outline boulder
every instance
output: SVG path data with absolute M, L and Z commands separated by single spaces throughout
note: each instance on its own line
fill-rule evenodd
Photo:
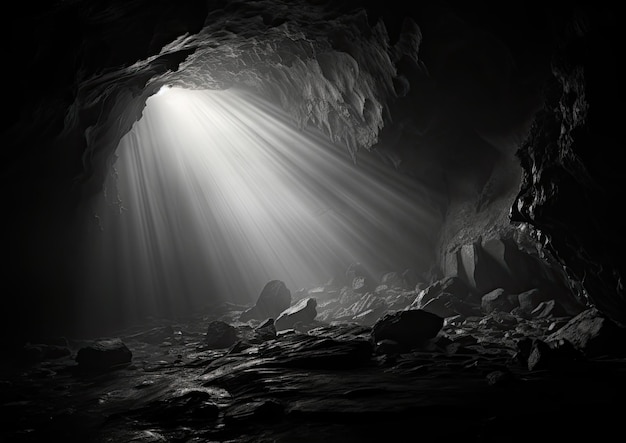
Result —
M 245 322 L 253 319 L 264 320 L 268 318 L 276 318 L 286 309 L 290 307 L 292 299 L 290 290 L 286 286 L 284 282 L 279 280 L 271 280 L 263 288 L 254 306 L 242 312 L 239 318 L 240 321 Z
M 125 365 L 130 363 L 132 358 L 132 353 L 120 338 L 100 339 L 92 344 L 79 349 L 76 356 L 75 360 L 80 368 L 91 370 L 106 370 Z
M 470 300 L 472 294 L 470 289 L 467 285 L 461 278 L 454 276 L 445 277 L 433 283 L 419 292 L 413 303 L 411 304 L 410 309 L 420 309 L 430 300 L 445 292 L 450 294 L 460 300 Z
M 428 340 L 435 337 L 439 332 L 443 326 L 444 322 L 443 318 L 437 315 L 421 309 L 410 309 L 386 314 L 376 322 L 372 328 L 371 336 L 375 343 L 385 340 L 392 340 L 409 349 L 421 346 Z
M 582 352 L 587 356 L 614 355 L 623 356 L 626 352 L 624 349 L 624 341 L 626 337 L 626 329 L 618 325 L 605 315 L 600 312 L 595 308 L 590 308 L 570 319 L 566 324 L 546 338 L 546 342 L 556 342 L 563 340 L 570 342 L 574 347 Z
M 556 306 L 555 300 L 547 300 L 549 301 L 544 301 L 540 303 L 536 308 L 531 311 L 530 316 L 536 318 L 544 318 L 548 317 L 553 314 Z
M 351 287 L 354 292 L 361 294 L 365 293 L 371 290 L 373 287 L 371 280 L 364 276 L 356 276 L 352 281 Z
M 350 264 L 345 273 L 347 281 L 353 291 L 362 294 L 371 290 L 376 286 L 375 281 L 371 274 L 361 263 L 356 262 L 351 264 Z
M 277 331 L 276 329 L 274 320 L 270 318 L 254 329 L 254 335 L 257 340 L 262 342 L 275 339 L 277 335 Z
M 538 307 L 540 303 L 548 300 L 548 297 L 544 294 L 538 288 L 534 288 L 527 291 L 518 294 L 518 298 L 519 306 L 522 311 L 526 313 L 531 313 L 534 309 Z
M 569 342 L 564 340 L 548 343 L 540 339 L 525 338 L 517 343 L 518 349 L 516 357 L 519 363 L 527 366 L 528 370 L 532 371 L 537 370 L 571 368 L 576 364 L 585 361 L 584 354 L 578 350 Z
M 317 303 L 314 298 L 307 298 L 302 300 L 301 300 L 281 313 L 275 321 L 275 326 L 277 331 L 293 328 L 296 323 L 306 324 L 312 322 L 318 314 L 316 309 Z
M 224 321 L 216 320 L 210 322 L 207 328 L 205 343 L 209 349 L 221 349 L 230 347 L 237 342 L 238 338 L 237 329 Z
M 481 300 L 481 306 L 482 310 L 486 313 L 490 313 L 495 311 L 499 311 L 510 312 L 515 306 L 512 304 L 508 295 L 503 288 L 498 288 L 484 295 Z

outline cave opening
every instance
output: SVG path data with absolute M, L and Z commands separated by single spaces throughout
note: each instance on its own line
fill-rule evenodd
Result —
M 176 318 L 221 302 L 245 305 L 253 302 L 267 281 L 279 279 L 293 292 L 330 283 L 343 285 L 348 267 L 356 262 L 377 279 L 384 273 L 410 271 L 424 281 L 433 263 L 433 240 L 441 215 L 433 204 L 437 191 L 375 159 L 375 153 L 360 156 L 357 163 L 344 146 L 337 145 L 318 129 L 299 127 L 284 110 L 250 89 L 196 90 L 165 86 L 147 100 L 142 116 L 121 140 L 101 194 L 91 199 L 83 214 L 87 224 L 80 261 L 84 267 L 76 318 L 83 319 L 77 330 L 91 336 L 155 317 Z
M 610 440 L 623 431 L 615 418 L 626 394 L 624 241 L 619 202 L 623 201 L 621 130 L 623 107 L 615 106 L 621 30 L 618 10 L 598 2 L 569 8 L 523 2 L 498 8 L 491 2 L 400 2 L 281 0 L 81 1 L 10 10 L 6 60 L 11 86 L 4 95 L 3 218 L 3 361 L 0 367 L 1 441 L 160 442 L 315 442 L 446 441 Z

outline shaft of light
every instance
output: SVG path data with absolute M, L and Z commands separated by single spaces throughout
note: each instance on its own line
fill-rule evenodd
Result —
M 280 110 L 245 90 L 199 91 L 170 88 L 150 98 L 141 118 L 119 144 L 117 161 L 108 188 L 118 190 L 120 206 L 102 203 L 96 214 L 101 229 L 91 232 L 87 240 L 88 260 L 85 284 L 87 307 L 94 312 L 135 319 L 151 315 L 181 315 L 218 300 L 240 303 L 253 303 L 267 280 L 282 279 L 291 290 L 323 284 L 331 278 L 343 275 L 349 263 L 360 262 L 374 272 L 410 267 L 420 261 L 420 225 L 430 218 L 419 206 L 409 188 L 384 168 L 356 165 L 343 150 L 312 130 L 298 130 Z

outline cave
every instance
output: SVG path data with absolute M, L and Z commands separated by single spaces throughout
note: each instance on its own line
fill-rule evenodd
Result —
M 619 433 L 626 372 L 625 244 L 621 220 L 623 149 L 617 61 L 621 49 L 617 6 L 600 2 L 556 6 L 548 2 L 292 0 L 74 0 L 15 6 L 8 14 L 2 176 L 4 190 L 2 343 L 4 351 L 0 375 L 1 441 L 152 442 L 253 442 L 492 441 L 608 439 Z

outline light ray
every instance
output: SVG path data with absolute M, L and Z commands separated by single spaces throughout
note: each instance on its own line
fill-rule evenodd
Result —
M 297 129 L 280 110 L 251 93 L 239 90 L 201 91 L 167 88 L 149 99 L 143 116 L 119 144 L 115 182 L 108 185 L 117 189 L 124 210 L 118 213 L 103 205 L 98 211 L 103 230 L 89 238 L 90 258 L 87 289 L 96 300 L 91 309 L 119 310 L 120 316 L 177 315 L 219 299 L 240 303 L 253 302 L 267 280 L 282 279 L 292 291 L 321 284 L 343 273 L 351 262 L 360 262 L 374 272 L 423 266 L 422 243 L 428 236 L 423 227 L 432 225 L 432 216 L 421 207 L 411 183 L 398 178 L 398 174 L 371 163 L 356 166 L 345 152 L 314 131 Z

